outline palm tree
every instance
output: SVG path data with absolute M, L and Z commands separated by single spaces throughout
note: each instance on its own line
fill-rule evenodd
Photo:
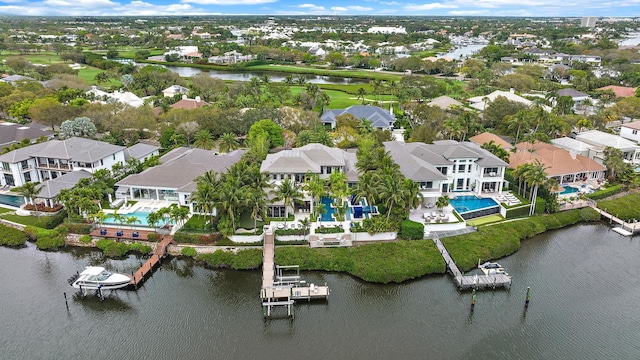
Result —
M 539 186 L 543 184 L 547 181 L 547 174 L 545 170 L 548 169 L 537 159 L 535 159 L 534 162 L 523 175 L 525 179 L 529 184 L 532 188 L 531 197 L 531 205 L 530 209 L 529 216 L 533 215 L 535 211 L 536 198 Z
M 219 151 L 222 153 L 226 153 L 230 151 L 236 150 L 239 146 L 239 144 L 236 139 L 234 134 L 232 133 L 225 133 L 220 137 L 219 142 Z
M 276 186 L 272 193 L 274 196 L 274 201 L 282 201 L 285 209 L 285 228 L 288 218 L 288 207 L 297 204 L 302 203 L 303 195 L 300 190 L 297 186 L 294 181 L 289 178 L 285 178 L 280 184 Z
M 392 174 L 386 174 L 381 177 L 377 190 L 379 198 L 384 200 L 384 205 L 388 208 L 386 220 L 388 223 L 394 204 L 402 207 L 407 206 L 405 202 L 406 198 L 405 194 L 406 192 L 402 182 L 399 177 Z
M 424 197 L 420 191 L 419 184 L 410 179 L 404 178 L 404 185 L 407 198 L 406 202 L 410 210 L 411 209 L 416 209 L 424 201 Z
M 157 223 L 160 222 L 161 218 L 161 214 L 157 212 L 150 212 L 147 216 L 146 220 L 148 225 L 152 225 L 150 226 L 155 229 Z
M 130 217 L 126 217 L 124 220 L 127 225 L 131 226 L 132 231 L 133 229 L 133 224 L 137 223 L 141 223 L 141 222 L 137 217 L 133 216 L 128 216 Z
M 196 133 L 194 137 L 194 141 L 193 145 L 195 148 L 199 148 L 207 150 L 211 150 L 215 145 L 215 143 L 212 137 L 210 132 L 207 130 L 201 130 Z
M 292 87 L 290 86 L 294 85 L 295 81 L 292 75 L 289 75 L 285 76 L 283 83 L 284 82 L 287 86 Z
M 196 185 L 196 191 L 191 196 L 191 200 L 194 204 L 195 210 L 202 213 L 207 214 L 211 217 L 209 223 L 211 225 L 213 221 L 213 213 L 215 209 L 215 204 L 217 196 L 216 192 L 216 188 L 218 184 L 217 173 L 210 170 L 195 179 Z
M 314 209 L 319 200 L 320 196 L 326 192 L 325 186 L 325 182 L 317 173 L 308 172 L 305 177 L 303 185 L 303 190 L 308 192 L 312 199 L 312 206 Z
M 246 196 L 246 200 L 247 204 L 251 207 L 251 214 L 254 220 L 254 234 L 257 233 L 257 220 L 258 216 L 265 217 L 267 206 L 266 200 L 267 196 L 263 188 L 249 188 Z
M 37 216 L 39 217 L 40 215 L 37 208 L 37 204 L 35 202 L 36 196 L 43 190 L 43 185 L 41 185 L 37 182 L 28 182 L 21 186 L 13 188 L 11 191 L 17 193 L 25 198 L 29 199 L 30 203 L 34 205 Z
M 115 213 L 110 214 L 112 215 L 111 216 L 115 222 L 117 222 L 120 226 L 121 229 L 124 220 L 124 216 L 123 215 L 118 213 L 117 210 L 113 212 Z
M 307 217 L 308 218 L 304 218 L 299 221 L 302 227 L 304 233 L 303 238 L 307 239 L 306 238 L 307 232 L 311 224 L 311 222 L 309 218 Z
M 360 87 L 357 91 L 357 95 L 358 99 L 361 99 L 363 105 L 365 103 L 365 99 L 366 91 L 364 88 Z
M 244 189 L 236 186 L 230 181 L 226 181 L 221 183 L 221 185 L 218 189 L 218 202 L 221 208 L 225 210 L 231 219 L 234 234 L 236 229 L 235 220 L 235 214 L 237 207 L 241 205 L 244 201 L 245 193 Z
M 449 206 L 450 202 L 450 199 L 448 195 L 444 195 L 437 198 L 435 206 L 440 210 L 438 211 L 442 212 L 445 207 Z

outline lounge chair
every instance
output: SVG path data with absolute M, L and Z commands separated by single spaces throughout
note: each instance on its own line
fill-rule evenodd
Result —
M 105 229 L 100 229 L 100 235 L 104 236 L 107 235 L 107 230 Z
M 138 238 L 139 237 L 139 233 L 136 231 L 135 230 L 132 234 L 133 239 L 134 238 Z

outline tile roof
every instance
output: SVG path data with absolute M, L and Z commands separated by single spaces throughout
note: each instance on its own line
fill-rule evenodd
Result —
M 355 154 L 349 153 L 338 148 L 334 148 L 316 143 L 311 143 L 299 148 L 288 150 L 284 150 L 274 154 L 269 154 L 263 162 L 261 166 L 261 171 L 272 173 L 305 173 L 309 171 L 320 174 L 322 166 L 344 167 L 346 173 L 351 170 L 355 170 Z
M 77 184 L 79 180 L 84 178 L 88 178 L 92 176 L 89 172 L 82 170 L 78 170 L 67 173 L 57 178 L 48 180 L 42 183 L 43 186 L 41 191 L 38 195 L 39 199 L 40 198 L 52 199 L 59 194 L 61 190 L 66 189 L 71 189 Z
M 8 122 L 4 122 L 0 121 L 0 147 L 8 145 L 12 143 L 19 142 L 26 138 L 34 140 L 42 136 L 51 137 L 56 134 L 48 130 L 45 126 L 35 123 L 28 124 L 26 125 Z
M 576 135 L 576 140 L 582 141 L 595 146 L 608 147 L 612 147 L 618 149 L 640 149 L 640 147 L 636 143 L 616 135 L 611 134 L 596 130 L 588 130 L 590 131 L 583 132 Z
M 606 171 L 604 166 L 584 156 L 576 154 L 550 144 L 541 142 L 535 143 L 520 143 L 516 145 L 516 153 L 511 153 L 509 163 L 509 167 L 514 169 L 521 165 L 534 162 L 537 158 L 547 169 L 545 170 L 549 176 L 561 176 L 567 174 L 574 174 L 583 172 Z
M 77 137 L 73 137 L 63 140 L 52 140 L 46 143 L 52 143 L 48 147 L 34 151 L 31 155 L 33 157 L 40 157 L 62 159 L 78 162 L 92 163 L 125 149 L 125 147 L 89 139 Z
M 192 109 L 199 108 L 205 106 L 210 105 L 210 103 L 196 99 L 184 99 L 184 98 L 170 106 L 172 107 L 170 108 L 177 109 Z
M 595 90 L 612 90 L 616 97 L 628 97 L 635 96 L 635 94 L 636 88 L 626 87 L 613 85 L 609 85 L 609 86 L 602 87 Z
M 620 126 L 636 130 L 640 130 L 640 119 L 639 121 L 635 121 L 628 123 L 624 123 Z
M 450 97 L 446 96 L 441 96 L 431 100 L 427 105 L 436 106 L 445 110 L 450 108 L 453 106 L 457 106 L 462 107 L 463 105 L 462 103 Z
M 573 98 L 586 97 L 590 96 L 589 95 L 574 89 L 565 88 L 567 89 L 562 89 L 557 91 L 558 96 L 569 96 Z
M 494 134 L 487 132 L 482 133 L 469 138 L 469 141 L 481 146 L 492 141 L 497 145 L 500 145 L 503 149 L 508 150 L 512 148 L 511 144 L 502 138 Z
M 503 97 L 510 101 L 518 102 L 526 105 L 531 106 L 533 102 L 516 94 L 511 92 L 497 90 L 485 96 L 479 96 L 473 97 L 468 99 L 471 104 L 470 106 L 479 110 L 483 111 L 488 104 L 494 101 L 499 97 Z M 551 108 L 545 105 L 541 105 L 545 111 L 550 112 Z
M 125 159 L 134 158 L 141 159 L 159 149 L 161 147 L 157 146 L 143 143 L 137 143 L 132 146 L 125 149 Z

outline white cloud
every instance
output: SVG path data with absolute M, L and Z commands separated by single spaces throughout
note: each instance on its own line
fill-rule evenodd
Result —
M 301 4 L 296 7 L 307 9 L 309 9 L 309 11 L 317 12 L 326 11 L 326 10 L 323 6 L 319 6 L 314 4 Z
M 348 6 L 346 7 L 333 7 L 329 8 L 333 11 L 338 12 L 344 12 L 351 11 L 362 12 L 371 11 L 374 9 L 369 7 L 355 6 Z
M 76 0 L 72 3 L 64 0 L 46 0 L 42 2 L 33 2 L 28 5 L 0 6 L 0 14 L 5 15 L 42 16 L 142 16 L 169 15 L 220 15 L 202 8 L 195 8 L 189 4 L 167 4 L 157 5 L 142 1 L 133 1 L 124 4 L 107 0 Z
M 418 11 L 423 11 L 428 10 L 441 9 L 458 8 L 458 6 L 453 4 L 444 4 L 436 2 L 437 3 L 427 3 L 419 5 L 417 4 L 409 4 L 403 7 L 407 10 Z
M 279 0 L 181 0 L 181 2 L 186 3 L 194 3 L 202 5 L 253 5 L 258 4 L 271 3 Z
M 485 10 L 455 10 L 454 11 L 450 11 L 447 13 L 451 15 L 462 16 L 472 16 L 489 15 L 491 11 Z

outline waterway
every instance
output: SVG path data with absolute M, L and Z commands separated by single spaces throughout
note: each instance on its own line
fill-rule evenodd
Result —
M 294 80 L 304 76 L 307 82 L 319 84 L 362 84 L 371 82 L 367 79 L 346 78 L 331 76 L 324 76 L 308 74 L 293 74 L 281 72 L 237 72 L 229 71 L 205 70 L 197 68 L 172 66 L 163 66 L 183 77 L 192 77 L 199 73 L 204 72 L 208 73 L 211 76 L 227 81 L 249 81 L 253 77 L 260 77 L 266 75 L 270 76 L 270 81 L 275 82 L 283 82 L 287 76 L 293 76 Z
M 100 264 L 127 274 L 139 265 L 139 259 L 105 260 L 98 252 L 76 249 L 59 252 L 40 252 L 32 246 L 20 250 L 0 248 L 0 334 L 0 358 L 7 359 L 307 359 L 579 359 L 637 359 L 640 352 L 640 308 L 637 303 L 640 296 L 640 239 L 620 237 L 603 224 L 577 226 L 547 233 L 525 241 L 517 253 L 499 261 L 514 277 L 511 289 L 479 292 L 474 313 L 470 313 L 471 293 L 458 293 L 448 275 L 431 276 L 402 284 L 384 285 L 368 284 L 343 274 L 316 272 L 302 273 L 307 280 L 320 284 L 328 283 L 332 290 L 328 303 L 301 303 L 295 307 L 296 318 L 264 321 L 258 297 L 261 274 L 257 271 L 210 270 L 176 259 L 166 262 L 138 292 L 118 290 L 101 302 L 94 297 L 79 298 L 67 283 L 67 277 L 84 266 Z M 532 289 L 531 304 L 526 312 L 523 307 L 527 285 Z M 64 306 L 63 291 L 69 295 L 69 310 Z

